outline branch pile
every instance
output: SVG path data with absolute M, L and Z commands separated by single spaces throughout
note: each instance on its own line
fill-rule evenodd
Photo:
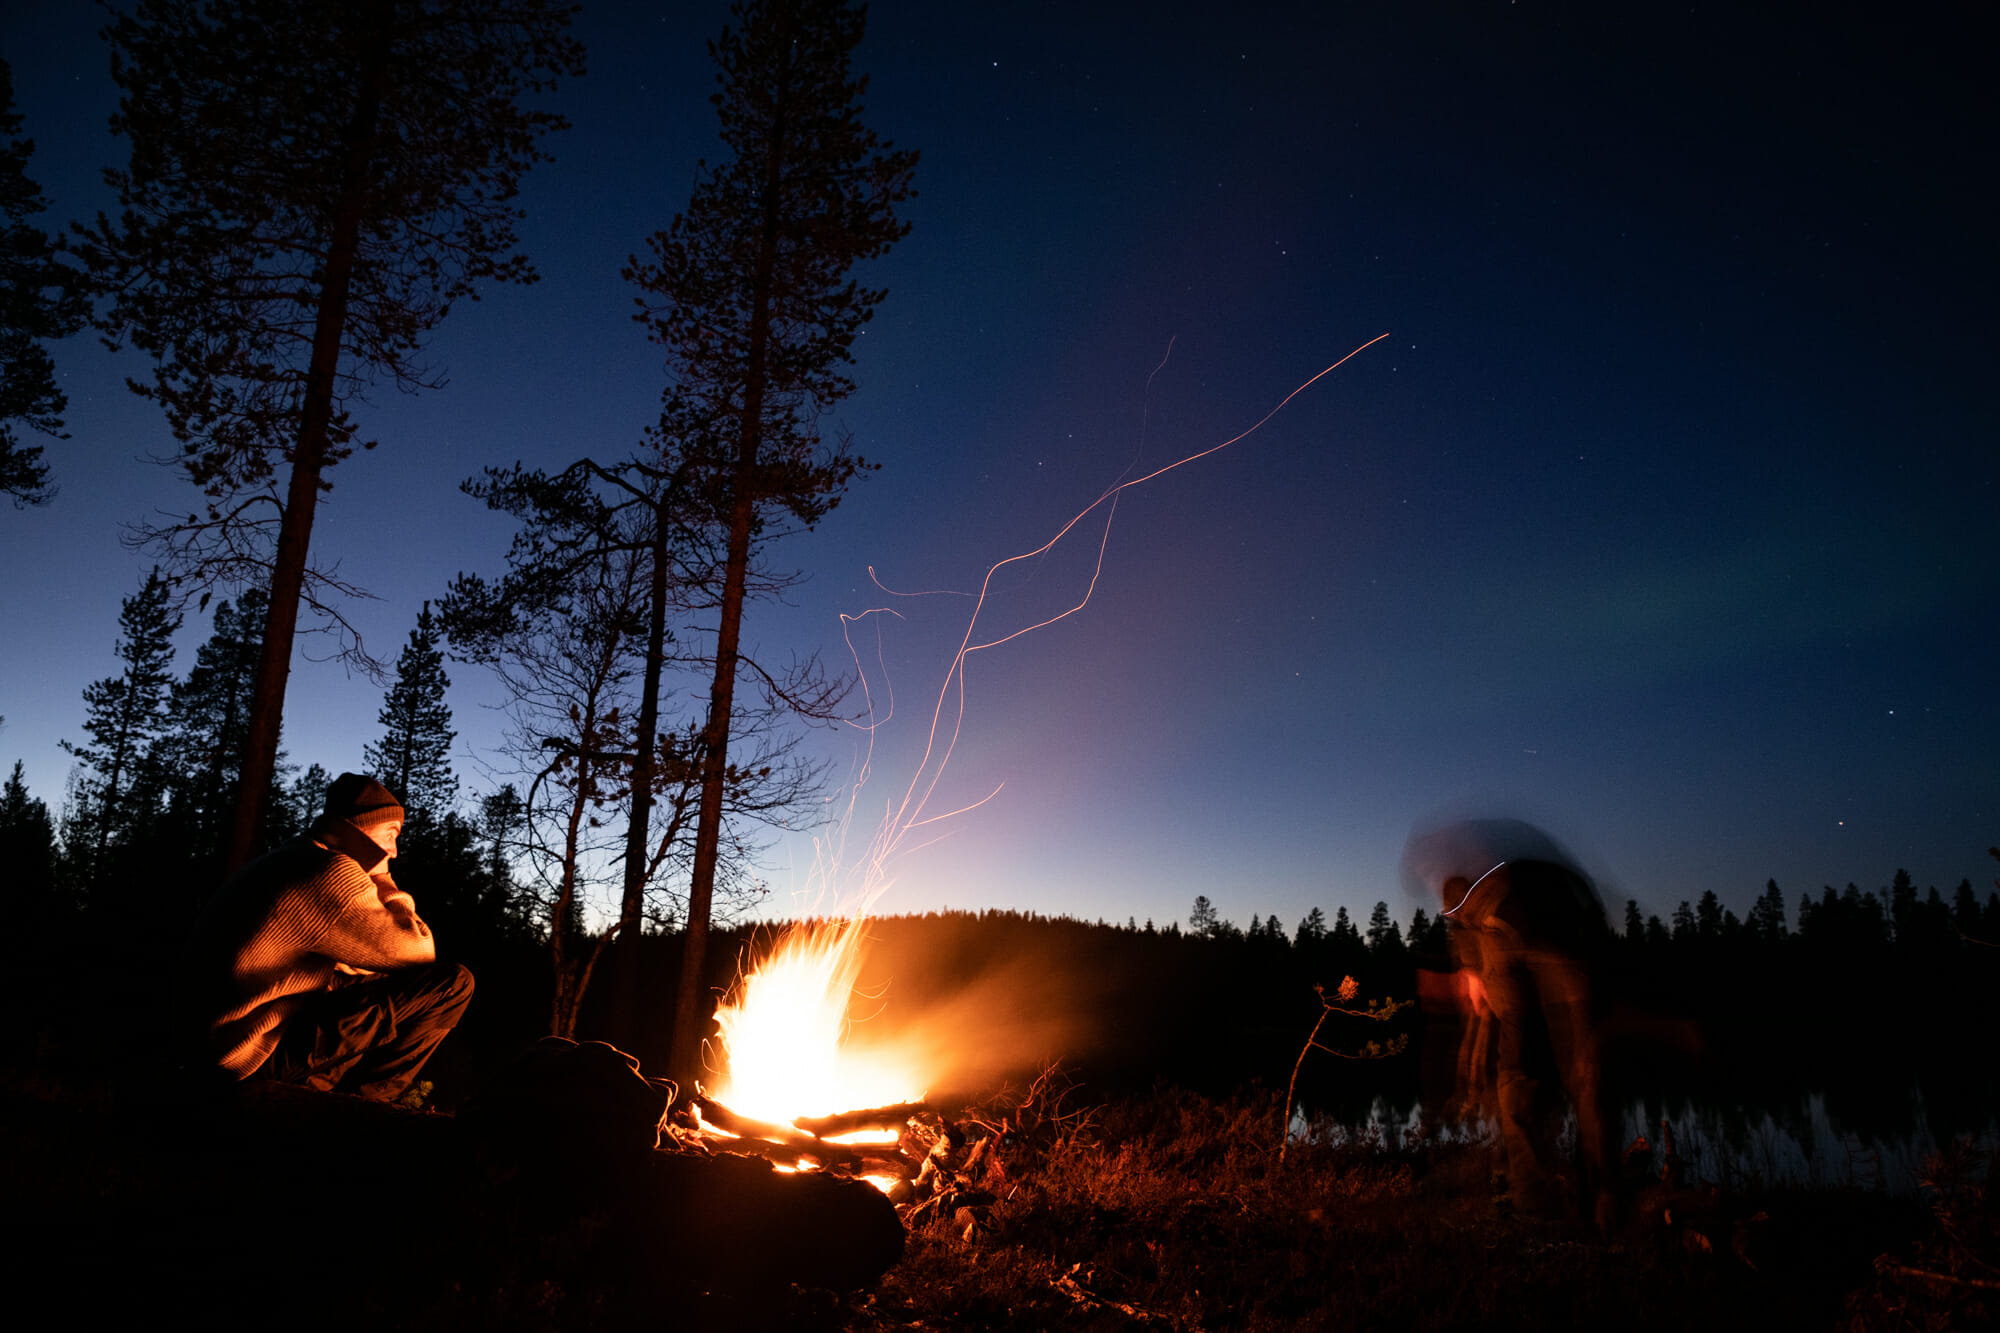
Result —
M 887 1195 L 907 1229 L 948 1228 L 969 1242 L 988 1227 L 991 1206 L 1011 1193 L 1024 1163 L 1055 1139 L 1084 1129 L 1090 1114 L 1062 1109 L 1068 1083 L 1051 1066 L 1019 1097 L 1004 1095 L 953 1120 L 927 1100 L 778 1123 L 747 1118 L 702 1092 L 691 1098 L 691 1113 L 668 1122 L 667 1131 L 683 1146 L 707 1154 L 755 1156 L 788 1171 L 870 1180 Z M 895 1133 L 895 1141 L 843 1142 L 849 1135 Z

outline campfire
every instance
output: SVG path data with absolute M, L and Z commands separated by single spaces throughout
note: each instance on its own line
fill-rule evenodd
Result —
M 961 1227 L 975 1227 L 980 1219 L 966 1208 L 983 1201 L 979 1186 L 998 1161 L 995 1151 L 1010 1125 L 975 1119 L 955 1121 L 926 1099 L 918 1074 L 891 1058 L 857 1053 L 848 1044 L 849 1006 L 856 993 L 865 918 L 857 916 L 790 927 L 770 956 L 738 983 L 717 1014 L 723 1070 L 715 1089 L 698 1088 L 674 1134 L 684 1144 L 706 1152 L 757 1155 L 786 1172 L 820 1172 L 865 1179 L 886 1193 L 909 1225 L 934 1215 L 953 1217 Z
M 920 1076 L 888 1060 L 861 1056 L 848 1046 L 849 1010 L 858 983 L 866 917 L 800 923 L 788 929 L 770 956 L 741 982 L 716 1015 L 725 1068 L 714 1097 L 742 1116 L 783 1124 L 804 1117 L 823 1117 L 839 1111 L 917 1100 L 921 1098 Z

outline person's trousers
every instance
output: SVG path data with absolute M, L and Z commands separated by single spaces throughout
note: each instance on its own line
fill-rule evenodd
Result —
M 279 1043 L 265 1069 L 271 1078 L 321 1091 L 348 1093 L 372 1100 L 393 1101 L 401 1097 L 444 1037 L 456 1026 L 469 1003 L 474 988 L 471 971 L 456 963 L 436 963 L 365 977 L 341 977 L 334 987 L 318 993 L 286 1022 Z
M 1579 1195 L 1587 1207 L 1608 1184 L 1612 1137 L 1600 1103 L 1600 1063 L 1589 977 L 1581 963 L 1555 949 L 1525 948 L 1489 948 L 1482 977 L 1497 1029 L 1496 1095 L 1512 1188 L 1530 1195 L 1546 1190 L 1552 1171 L 1549 1135 L 1536 1112 L 1539 1083 L 1525 1049 L 1531 1025 L 1544 1027 L 1558 1075 L 1577 1116 L 1578 1149 L 1584 1171 Z

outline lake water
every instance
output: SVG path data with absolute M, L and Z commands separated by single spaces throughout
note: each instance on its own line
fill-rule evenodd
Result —
M 1824 1093 L 1802 1094 L 1794 1103 L 1767 1109 L 1633 1100 L 1621 1109 L 1620 1148 L 1643 1136 L 1651 1147 L 1653 1171 L 1660 1163 L 1662 1118 L 1671 1128 L 1677 1154 L 1687 1165 L 1687 1178 L 1736 1190 L 1781 1186 L 1869 1189 L 1906 1195 L 1922 1186 L 1925 1162 L 1939 1150 L 1920 1090 L 1912 1090 L 1907 1131 L 1864 1134 L 1840 1126 L 1829 1113 Z M 1411 1102 L 1405 1110 L 1378 1096 L 1362 1118 L 1345 1120 L 1295 1107 L 1289 1130 L 1292 1141 L 1388 1146 L 1426 1133 L 1422 1102 Z M 1447 1142 L 1496 1142 L 1499 1127 L 1489 1120 L 1444 1126 L 1437 1136 Z M 1956 1131 L 1984 1151 L 2000 1143 L 2000 1118 L 1988 1116 L 1982 1126 Z M 1559 1148 L 1566 1153 L 1574 1146 L 1574 1117 L 1570 1116 L 1559 1133 Z

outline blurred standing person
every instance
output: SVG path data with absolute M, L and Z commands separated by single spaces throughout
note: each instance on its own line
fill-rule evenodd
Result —
M 1600 1227 L 1610 1224 L 1612 1134 L 1602 1109 L 1598 979 L 1611 937 L 1596 890 L 1574 861 L 1547 833 L 1517 820 L 1469 820 L 1414 834 L 1405 847 L 1404 880 L 1439 902 L 1463 981 L 1456 988 L 1475 1017 L 1465 1028 L 1457 1065 L 1461 1082 L 1491 1076 L 1505 1152 L 1509 1190 L 1517 1209 L 1545 1216 L 1561 1211 L 1561 1166 L 1554 1150 L 1562 1103 L 1544 1087 L 1551 1073 L 1576 1114 L 1581 1177 L 1574 1181 L 1577 1205 L 1589 1208 Z M 1483 1087 L 1460 1086 L 1458 1097 L 1476 1103 Z M 1489 1040 L 1498 1047 L 1490 1067 L 1484 1059 Z

